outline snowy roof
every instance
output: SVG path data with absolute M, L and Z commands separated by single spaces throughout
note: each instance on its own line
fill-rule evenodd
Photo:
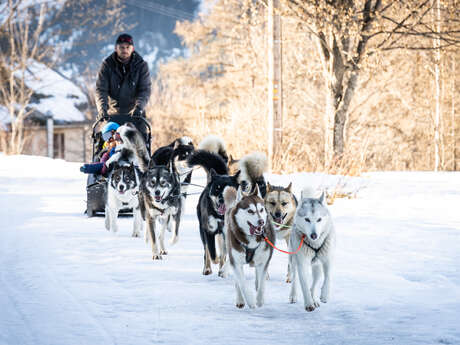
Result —
M 51 115 L 56 121 L 71 122 L 86 121 L 85 115 L 77 108 L 88 103 L 88 99 L 78 86 L 55 71 L 43 64 L 33 61 L 28 66 L 26 73 L 25 80 L 26 85 L 36 94 L 40 95 L 39 99 L 28 105 L 29 107 L 34 109 L 44 115 Z M 0 123 L 6 124 L 12 122 L 7 110 L 4 106 L 0 106 Z
M 29 105 L 44 114 L 50 114 L 55 120 L 66 121 L 84 121 L 86 116 L 76 107 L 89 102 L 86 96 L 72 81 L 67 79 L 55 71 L 43 64 L 33 61 L 28 67 L 25 81 L 27 86 L 33 90 L 37 94 L 48 96 L 40 99 L 38 103 L 32 103 Z

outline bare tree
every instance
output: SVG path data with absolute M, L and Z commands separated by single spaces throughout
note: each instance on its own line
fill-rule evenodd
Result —
M 336 1 L 284 0 L 294 14 L 304 21 L 308 30 L 316 36 L 322 61 L 326 92 L 325 129 L 325 161 L 327 166 L 343 156 L 345 149 L 345 131 L 351 103 L 355 93 L 362 64 L 367 60 L 370 55 L 377 52 L 398 49 L 416 49 L 429 50 L 445 48 L 460 43 L 460 29 L 455 1 L 446 2 L 440 11 L 446 11 L 442 19 L 454 21 L 456 26 L 447 31 L 441 32 L 432 22 L 431 10 L 434 2 L 430 0 L 419 1 L 347 0 Z M 432 46 L 433 39 L 439 39 L 439 44 Z
M 44 28 L 43 24 L 47 10 L 46 2 L 36 6 L 31 6 L 19 1 L 9 0 L 2 9 L 2 16 L 7 19 L 0 26 L 1 43 L 2 47 L 0 55 L 0 103 L 6 107 L 9 116 L 11 130 L 9 140 L 4 140 L 8 146 L 3 148 L 7 153 L 17 154 L 22 153 L 24 145 L 24 121 L 30 115 L 31 110 L 28 106 L 33 93 L 31 89 L 27 87 L 27 80 L 34 77 L 27 69 L 30 63 L 42 61 L 49 50 L 41 40 Z

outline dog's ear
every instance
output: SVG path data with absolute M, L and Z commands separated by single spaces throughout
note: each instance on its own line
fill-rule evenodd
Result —
M 153 155 L 150 159 L 148 166 L 147 170 L 148 169 L 151 169 L 156 165 L 154 160 L 153 157 Z
M 259 188 L 258 184 L 254 184 L 254 187 L 253 187 L 250 195 L 252 196 L 256 195 L 260 197 L 261 198 L 262 198 Z
M 324 190 L 323 190 L 320 197 L 319 196 L 319 201 L 324 207 L 325 205 L 325 194 Z
M 271 192 L 272 188 L 271 184 L 268 182 L 267 183 L 267 193 Z
M 237 190 L 237 194 L 236 201 L 239 202 L 243 197 L 244 196 L 243 193 L 241 185 L 239 185 Z
M 110 163 L 110 167 L 112 170 L 116 170 L 120 168 L 119 162 L 117 161 L 113 162 L 111 165 Z
M 287 192 L 291 193 L 292 183 L 291 181 L 288 186 L 286 188 Z

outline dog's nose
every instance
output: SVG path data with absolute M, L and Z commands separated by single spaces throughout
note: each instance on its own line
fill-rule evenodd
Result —
M 261 226 L 265 225 L 264 224 L 264 220 L 263 219 L 259 219 L 258 221 L 258 225 Z
M 159 196 L 160 195 L 160 191 L 158 190 L 156 190 L 155 193 L 156 196 Z
M 277 211 L 276 213 L 275 211 L 275 217 L 277 218 L 281 218 L 281 212 Z
M 124 189 L 124 185 L 120 185 L 119 188 L 120 191 L 123 191 Z
M 310 236 L 312 240 L 316 240 L 317 238 L 317 234 L 316 233 L 312 233 Z

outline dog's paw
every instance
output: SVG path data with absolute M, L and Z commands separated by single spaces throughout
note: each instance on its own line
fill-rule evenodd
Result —
M 264 299 L 263 298 L 259 300 L 258 300 L 256 304 L 258 308 L 259 307 L 262 307 L 264 304 Z
M 290 276 L 287 276 L 286 281 L 286 283 L 291 283 L 292 281 Z
M 328 301 L 328 297 L 327 296 L 323 296 L 323 294 L 320 298 L 320 301 L 323 303 L 327 303 Z
M 226 274 L 225 270 L 219 270 L 218 275 L 219 277 L 223 278 L 227 278 L 227 272 Z
M 240 309 L 244 308 L 245 304 L 243 303 L 236 303 L 236 307 Z
M 165 250 L 160 250 L 160 255 L 166 255 L 169 253 Z
M 162 256 L 160 255 L 153 255 L 152 258 L 154 260 L 162 260 Z
M 136 232 L 133 232 L 132 237 L 135 238 L 139 238 L 140 236 L 140 234 Z
M 309 312 L 311 312 L 315 310 L 315 306 L 312 304 L 310 305 L 305 305 L 305 310 Z
M 212 274 L 212 270 L 209 268 L 205 268 L 203 271 L 203 275 L 208 275 Z
M 292 294 L 289 298 L 289 303 L 292 304 L 296 303 L 297 301 L 297 300 L 296 296 L 292 296 Z
M 320 305 L 319 300 L 317 300 L 315 299 L 313 303 L 314 307 L 316 308 L 320 307 Z

